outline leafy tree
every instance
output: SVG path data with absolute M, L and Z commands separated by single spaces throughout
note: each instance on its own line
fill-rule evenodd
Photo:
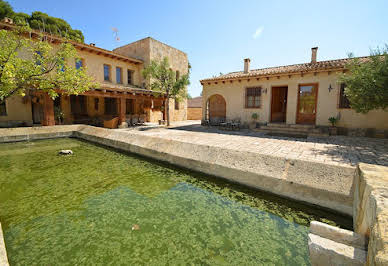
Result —
M 77 94 L 85 91 L 92 87 L 98 86 L 86 72 L 84 68 L 76 69 L 74 63 L 69 63 L 69 60 L 74 60 L 77 56 L 76 50 L 73 45 L 67 42 L 63 42 L 55 47 L 45 38 L 33 39 L 25 38 L 28 28 L 20 28 L 15 31 L 0 30 L 0 102 L 5 99 L 14 95 L 25 95 L 28 90 L 47 92 L 53 99 L 58 95 L 57 90 L 61 91 L 68 94 Z
M 8 17 L 14 14 L 12 6 L 8 3 L 9 2 L 3 1 L 1 0 L 0 3 L 0 19 L 4 19 L 3 18 L 8 16 Z
M 363 113 L 367 113 L 371 110 L 376 109 L 381 109 L 385 110 L 388 106 L 388 45 L 383 49 L 371 50 L 371 55 L 367 60 L 358 58 L 353 58 L 347 66 L 349 73 L 341 75 L 340 82 L 345 83 L 345 93 L 349 100 L 351 106 L 356 112 Z
M 192 97 L 189 93 L 187 95 L 187 99 L 192 99 Z
M 189 85 L 189 74 L 186 74 L 179 77 L 176 76 L 176 72 L 171 69 L 169 63 L 168 58 L 164 57 L 160 62 L 156 61 L 151 61 L 149 65 L 142 71 L 144 78 L 148 79 L 150 83 L 150 88 L 157 94 L 164 94 L 167 99 L 165 108 L 167 115 L 167 126 L 171 125 L 170 124 L 169 105 L 169 98 L 175 98 L 178 102 L 182 99 L 187 98 L 187 93 L 186 86 Z
M 30 15 L 21 12 L 15 13 L 9 3 L 2 0 L 0 0 L 0 19 L 3 19 L 5 17 L 9 17 L 13 19 L 15 24 L 20 25 L 27 25 L 33 29 L 37 30 L 51 34 L 57 35 L 67 39 L 76 40 L 74 41 L 84 42 L 84 38 L 83 33 L 79 30 L 72 29 L 70 25 L 64 20 L 59 18 L 49 16 L 48 14 L 42 12 L 36 11 Z

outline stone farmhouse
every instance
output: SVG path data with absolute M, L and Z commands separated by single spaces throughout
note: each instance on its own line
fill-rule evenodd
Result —
M 147 88 L 148 82 L 142 78 L 141 70 L 152 60 L 158 60 L 164 57 L 168 57 L 172 70 L 176 72 L 178 76 L 188 73 L 188 59 L 187 54 L 168 45 L 148 37 L 109 51 L 98 47 L 93 43 L 87 44 L 71 41 L 77 50 L 78 56 L 81 60 L 67 63 L 73 64 L 77 67 L 86 67 L 87 73 L 95 78 L 100 87 L 78 95 L 68 95 L 62 94 L 54 100 L 44 93 L 30 93 L 24 97 L 18 96 L 11 97 L 0 105 L 0 127 L 26 126 L 37 125 L 53 125 L 57 123 L 54 114 L 54 110 L 60 109 L 64 115 L 64 124 L 81 123 L 95 125 L 103 125 L 103 121 L 117 120 L 115 127 L 124 122 L 138 121 L 155 122 L 166 119 L 164 104 L 167 99 L 163 96 L 154 96 L 152 91 Z M 174 102 L 174 99 L 169 99 L 171 121 L 187 120 L 187 101 Z M 0 29 L 11 30 L 15 27 L 10 20 L 0 22 Z M 49 35 L 54 45 L 62 41 L 60 37 Z M 38 32 L 32 32 L 32 37 L 38 34 Z
M 344 85 L 338 82 L 339 73 L 346 73 L 346 65 L 349 59 L 342 59 L 323 61 L 317 61 L 317 53 L 318 47 L 313 47 L 311 57 L 311 62 L 306 63 L 250 70 L 250 59 L 244 59 L 244 71 L 233 72 L 216 77 L 204 79 L 200 81 L 203 87 L 202 114 L 202 120 L 214 121 L 237 120 L 246 125 L 253 122 L 252 114 L 256 113 L 258 117 L 257 122 L 263 132 L 283 132 L 298 131 L 322 132 L 317 129 L 328 131 L 330 117 L 338 117 L 338 133 L 346 135 L 388 137 L 388 112 L 384 110 L 373 110 L 366 114 L 357 113 L 350 108 L 349 102 L 344 93 Z M 367 56 L 359 59 L 366 60 Z

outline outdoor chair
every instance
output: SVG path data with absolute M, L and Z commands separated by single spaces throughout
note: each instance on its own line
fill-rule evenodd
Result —
M 234 119 L 236 120 L 232 120 L 231 125 L 231 129 L 234 130 L 240 130 L 240 126 L 241 122 L 240 124 L 240 119 Z
M 145 115 L 140 115 L 139 117 L 138 124 L 140 125 L 144 125 L 145 121 L 145 117 L 146 119 Z
M 133 115 L 131 121 L 133 122 L 131 124 L 134 126 L 138 125 L 139 121 L 139 120 L 138 116 Z
M 204 126 L 210 126 L 210 121 L 208 120 L 202 120 L 201 124 Z

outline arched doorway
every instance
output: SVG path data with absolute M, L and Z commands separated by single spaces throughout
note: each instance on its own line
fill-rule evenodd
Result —
M 210 120 L 211 121 L 218 121 L 226 118 L 226 102 L 224 98 L 220 95 L 216 94 L 209 97 L 206 106 L 207 110 L 206 114 L 206 118 Z

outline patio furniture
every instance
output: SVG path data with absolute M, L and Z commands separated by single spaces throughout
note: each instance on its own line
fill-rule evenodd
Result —
M 110 120 L 104 120 L 104 124 L 103 122 L 104 128 L 108 128 L 113 129 L 118 127 L 118 123 L 119 119 L 120 118 L 116 117 Z
M 234 119 L 236 120 L 232 120 L 231 125 L 231 129 L 234 130 L 240 130 L 240 126 L 241 124 L 240 119 Z
M 139 119 L 138 115 L 133 115 L 131 120 L 131 124 L 134 126 L 138 125 L 139 121 Z

